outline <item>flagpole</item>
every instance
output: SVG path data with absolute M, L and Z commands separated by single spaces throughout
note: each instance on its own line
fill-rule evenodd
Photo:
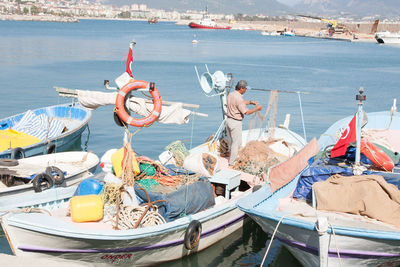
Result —
M 360 161 L 360 153 L 361 135 L 362 115 L 363 105 L 362 101 L 365 101 L 366 99 L 366 95 L 363 95 L 364 91 L 363 87 L 360 87 L 358 96 L 357 94 L 356 96 L 356 100 L 358 101 L 357 122 L 356 137 L 356 153 L 355 164 L 358 165 L 359 165 Z

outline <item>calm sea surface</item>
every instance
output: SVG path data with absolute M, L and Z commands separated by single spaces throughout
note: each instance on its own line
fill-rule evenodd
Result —
M 218 128 L 221 117 L 219 99 L 205 97 L 198 83 L 194 66 L 204 73 L 206 64 L 211 72 L 221 70 L 225 73 L 232 73 L 236 82 L 243 78 L 254 88 L 306 91 L 310 93 L 301 98 L 308 140 L 319 135 L 334 122 L 342 117 L 352 115 L 357 109 L 355 97 L 360 87 L 364 88 L 367 98 L 364 108 L 367 112 L 389 110 L 394 98 L 398 98 L 400 81 L 400 47 L 381 45 L 374 43 L 356 43 L 297 37 L 274 37 L 262 36 L 258 31 L 228 31 L 194 30 L 186 26 L 177 26 L 172 23 L 149 24 L 145 22 L 83 20 L 79 23 L 16 22 L 0 21 L 0 88 L 2 103 L 0 107 L 0 118 L 23 112 L 27 110 L 72 101 L 58 96 L 53 86 L 104 91 L 103 82 L 106 78 L 113 84 L 114 79 L 125 71 L 125 61 L 130 41 L 134 38 L 137 44 L 133 52 L 134 61 L 133 68 L 135 78 L 155 83 L 164 100 L 200 104 L 198 112 L 207 113 L 209 117 L 192 117 L 189 124 L 182 126 L 169 126 L 157 124 L 136 133 L 133 138 L 133 148 L 138 153 L 156 159 L 165 146 L 176 140 L 183 140 L 188 148 L 204 142 L 207 137 Z M 255 223 L 250 222 L 246 227 L 214 246 L 200 253 L 167 265 L 170 266 L 253 266 L 261 264 L 269 240 Z M 92 151 L 101 156 L 107 149 L 121 147 L 123 130 L 114 123 L 112 114 L 113 106 L 96 109 L 89 125 L 91 131 L 85 133 L 82 139 L 82 147 Z M 303 135 L 298 96 L 294 94 L 279 94 L 278 123 L 282 123 L 286 113 L 292 113 L 290 128 Z M 273 266 L 297 266 L 297 261 L 275 241 L 267 261 Z M 244 97 L 249 100 L 257 100 L 265 106 L 268 101 L 268 94 L 260 91 L 247 91 Z M 3 234 L 0 240 L 0 252 L 11 253 Z M 199 44 L 191 44 L 195 33 Z M 247 117 L 245 125 L 250 121 Z

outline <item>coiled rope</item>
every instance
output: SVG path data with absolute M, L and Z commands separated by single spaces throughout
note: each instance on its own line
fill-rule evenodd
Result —
M 163 224 L 167 222 L 165 220 L 158 212 L 157 206 L 151 205 L 152 210 L 147 210 L 146 206 L 141 205 L 136 207 L 128 206 L 121 206 L 119 213 L 119 219 L 118 226 L 122 229 L 126 230 L 127 229 L 135 229 L 137 224 L 140 227 L 145 227 Z M 142 217 L 143 213 L 145 215 Z M 140 218 L 142 220 L 139 222 Z

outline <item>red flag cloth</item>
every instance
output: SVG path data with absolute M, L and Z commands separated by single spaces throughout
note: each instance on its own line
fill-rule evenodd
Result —
M 132 48 L 130 45 L 128 55 L 126 63 L 126 71 L 133 79 L 132 70 L 132 62 L 133 58 L 132 53 Z
M 343 133 L 341 137 L 332 149 L 331 152 L 331 158 L 333 158 L 341 156 L 345 154 L 349 143 L 356 141 L 357 132 L 357 113 L 350 122 L 349 124 Z

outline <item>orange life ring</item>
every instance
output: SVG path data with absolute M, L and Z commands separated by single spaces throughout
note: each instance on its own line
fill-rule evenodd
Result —
M 153 104 L 154 106 L 152 111 L 149 116 L 139 119 L 130 116 L 125 108 L 125 99 L 129 92 L 134 90 L 148 88 L 149 84 L 148 82 L 139 80 L 135 80 L 130 82 L 122 87 L 119 91 L 116 98 L 116 112 L 119 118 L 129 125 L 137 127 L 145 127 L 151 125 L 160 115 L 162 107 L 162 102 L 160 94 L 156 87 L 155 88 L 154 83 L 150 83 L 150 86 L 149 90 L 151 95 L 153 99 Z
M 360 151 L 377 166 L 381 169 L 387 171 L 392 171 L 394 167 L 394 164 L 392 160 L 388 155 L 375 145 L 363 139 L 361 139 Z

